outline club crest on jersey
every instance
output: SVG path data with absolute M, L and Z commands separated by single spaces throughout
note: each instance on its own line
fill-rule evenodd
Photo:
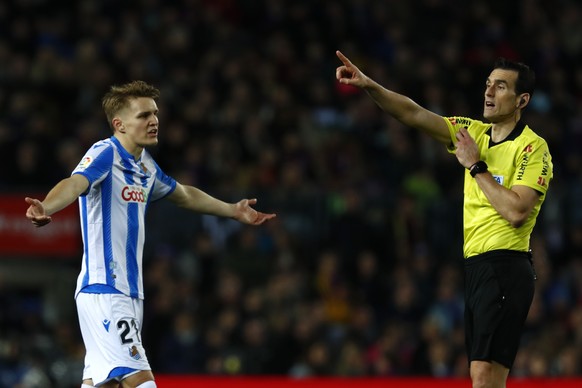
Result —
M 127 185 L 122 188 L 121 192 L 121 196 L 124 201 L 134 203 L 143 203 L 147 202 L 147 193 L 142 187 L 138 186 L 133 186 Z
M 130 357 L 136 360 L 142 359 L 141 358 L 141 356 L 136 346 L 134 345 L 129 349 L 129 353 Z
M 92 162 L 94 160 L 89 156 L 85 156 L 80 162 L 77 167 L 77 169 L 82 170 L 86 169 Z

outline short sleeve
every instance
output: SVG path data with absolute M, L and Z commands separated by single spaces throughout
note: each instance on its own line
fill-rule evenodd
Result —
M 156 168 L 156 181 L 152 189 L 151 195 L 151 201 L 155 201 L 163 198 L 170 194 L 174 191 L 176 187 L 176 183 L 175 179 L 166 174 L 158 165 L 155 161 L 152 160 Z
M 456 147 L 455 145 L 457 140 L 456 137 L 457 132 L 459 132 L 461 128 L 466 128 L 470 129 L 475 120 L 469 118 L 463 117 L 443 117 L 447 126 L 449 130 L 451 141 L 447 146 L 448 153 L 456 153 Z
M 518 158 L 517 168 L 512 185 L 521 185 L 530 187 L 543 194 L 547 192 L 550 182 L 553 177 L 553 166 L 547 143 L 540 138 L 526 145 L 522 150 Z
M 93 145 L 86 153 L 77 166 L 73 171 L 71 175 L 80 174 L 86 177 L 90 183 L 90 187 L 91 187 L 103 180 L 111 171 L 113 163 L 114 152 L 113 151 L 113 147 L 109 144 L 102 142 L 100 142 Z

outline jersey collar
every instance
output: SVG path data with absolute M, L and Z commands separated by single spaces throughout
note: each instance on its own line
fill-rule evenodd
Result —
M 133 155 L 128 152 L 122 145 L 119 140 L 115 136 L 111 136 L 111 141 L 115 144 L 118 149 L 120 154 L 124 160 L 129 160 L 127 161 L 138 163 L 141 158 L 140 156 L 140 158 L 136 160 Z
M 497 143 L 492 141 L 492 132 L 491 134 L 492 127 L 490 126 L 486 133 L 489 137 L 489 148 L 503 143 L 507 141 L 511 141 L 515 140 L 518 136 L 520 136 L 525 128 L 525 122 L 524 124 L 521 120 L 517 122 L 515 127 L 505 139 Z

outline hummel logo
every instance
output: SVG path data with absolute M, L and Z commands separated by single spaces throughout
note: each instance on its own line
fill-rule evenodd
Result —
M 105 319 L 102 322 L 102 323 L 104 327 L 107 332 L 109 331 L 110 321 L 111 320 Z

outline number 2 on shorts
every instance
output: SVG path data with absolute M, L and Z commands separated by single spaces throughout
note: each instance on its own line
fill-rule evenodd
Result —
M 141 342 L 139 335 L 139 329 L 137 324 L 135 320 L 131 318 L 131 324 L 126 320 L 122 320 L 118 321 L 117 326 L 120 333 L 120 337 L 122 344 L 126 344 L 134 342 L 134 339 L 130 336 L 129 338 L 128 336 L 131 330 L 132 325 L 134 329 L 136 342 Z

